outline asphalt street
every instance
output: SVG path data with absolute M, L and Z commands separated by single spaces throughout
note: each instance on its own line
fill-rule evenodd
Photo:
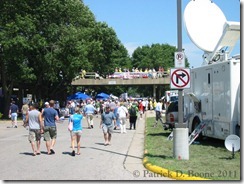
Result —
M 0 156 L 0 164 L 1 168 L 0 177 L 1 180 L 64 180 L 116 180 L 120 181 L 125 180 L 170 180 L 170 178 L 166 178 L 156 175 L 144 168 L 142 163 L 144 148 L 145 116 L 154 116 L 154 111 L 149 111 L 145 114 L 144 114 L 142 119 L 138 118 L 136 130 L 129 130 L 129 123 L 127 122 L 127 134 L 121 134 L 119 129 L 114 131 L 112 138 L 111 145 L 105 147 L 102 130 L 99 128 L 100 120 L 100 115 L 94 118 L 94 129 L 88 129 L 86 119 L 83 119 L 83 132 L 81 140 L 81 155 L 71 156 L 71 149 L 70 134 L 67 128 L 68 123 L 67 119 L 59 122 L 57 124 L 58 135 L 56 144 L 54 148 L 56 154 L 52 155 L 47 155 L 45 143 L 42 138 L 41 147 L 41 155 L 33 156 L 31 146 L 28 140 L 28 130 L 21 126 L 23 122 L 19 121 L 18 128 L 6 128 L 11 125 L 10 121 L 0 122 L 0 145 L 1 149 Z

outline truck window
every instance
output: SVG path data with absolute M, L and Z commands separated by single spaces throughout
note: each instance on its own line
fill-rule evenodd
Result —
M 210 84 L 210 73 L 208 73 L 208 84 Z
M 170 104 L 167 110 L 167 113 L 172 112 L 178 112 L 178 101 L 177 101 L 170 103 Z
M 178 100 L 178 96 L 173 96 L 171 97 L 170 98 L 171 103 L 172 102 Z

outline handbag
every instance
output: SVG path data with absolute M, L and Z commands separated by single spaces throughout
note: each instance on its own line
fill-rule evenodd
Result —
M 68 130 L 71 131 L 73 130 L 73 122 L 69 122 L 68 126 Z

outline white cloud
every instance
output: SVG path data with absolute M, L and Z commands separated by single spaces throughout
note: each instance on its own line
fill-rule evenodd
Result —
M 136 49 L 141 46 L 142 46 L 142 44 L 137 42 L 127 42 L 129 43 L 125 43 L 124 45 L 128 52 L 131 57 L 133 53 L 135 49 Z

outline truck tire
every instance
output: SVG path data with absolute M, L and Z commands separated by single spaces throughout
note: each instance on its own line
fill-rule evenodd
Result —
M 193 121 L 192 128 L 192 133 L 194 131 L 201 122 L 199 118 L 197 117 L 195 117 Z M 196 139 L 198 141 L 202 140 L 203 134 L 202 136 L 202 131 Z

